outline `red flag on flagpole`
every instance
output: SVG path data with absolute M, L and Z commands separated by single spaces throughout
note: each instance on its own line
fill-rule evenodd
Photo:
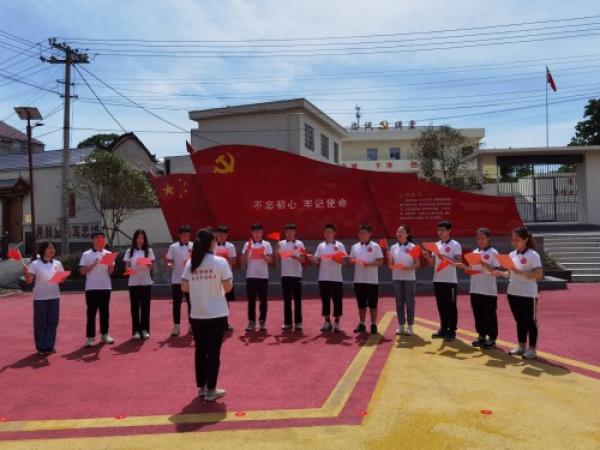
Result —
M 557 90 L 557 88 L 552 75 L 547 66 L 546 67 L 546 76 L 547 82 L 550 86 L 553 91 L 556 92 Z

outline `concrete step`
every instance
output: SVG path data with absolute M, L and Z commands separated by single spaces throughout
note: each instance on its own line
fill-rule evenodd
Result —
M 568 256 L 570 255 L 565 256 L 563 255 L 559 256 L 553 253 L 551 255 L 558 259 L 561 264 L 583 262 L 596 263 L 600 266 L 600 254 L 595 255 L 583 256 Z
M 596 282 L 600 282 L 600 273 L 595 273 L 577 274 L 573 273 L 572 276 L 572 282 L 582 283 L 589 282 L 589 283 Z
M 570 270 L 593 269 L 597 269 L 600 273 L 600 263 L 594 262 L 568 262 L 560 261 L 561 263 L 566 269 Z
M 597 267 L 574 267 L 576 268 L 570 267 L 565 267 L 565 269 L 570 270 L 572 271 L 573 275 L 576 274 L 592 274 L 596 273 L 600 274 L 600 267 L 595 266 Z

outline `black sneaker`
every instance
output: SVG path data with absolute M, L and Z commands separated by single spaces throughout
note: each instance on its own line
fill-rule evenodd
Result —
M 371 327 L 370 331 L 372 335 L 377 334 L 378 330 L 377 325 L 373 323 L 372 325 L 371 323 Z
M 366 328 L 365 324 L 359 323 L 359 325 L 354 329 L 354 333 L 362 333 L 366 332 Z
M 472 342 L 472 346 L 475 347 L 482 347 L 486 340 L 484 337 L 479 336 L 478 339 Z
M 496 347 L 496 343 L 495 340 L 488 339 L 482 344 L 482 348 L 487 349 L 491 349 Z
M 442 330 L 438 330 L 438 331 L 432 334 L 432 338 L 435 339 L 440 339 L 445 337 L 447 333 Z
M 451 332 L 444 336 L 444 340 L 448 342 L 454 341 L 455 337 L 456 339 L 456 334 Z

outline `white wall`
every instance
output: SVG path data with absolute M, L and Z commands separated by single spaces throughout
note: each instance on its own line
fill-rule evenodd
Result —
M 587 223 L 600 224 L 600 152 L 586 152 L 584 157 L 585 165 L 585 196 L 587 215 Z
M 172 241 L 164 215 L 160 208 L 147 208 L 137 211 L 134 215 L 130 217 L 121 224 L 120 228 L 127 236 L 132 236 L 136 229 L 145 229 L 151 244 L 164 243 L 171 243 Z M 115 240 L 115 245 L 130 245 L 131 241 L 119 233 Z

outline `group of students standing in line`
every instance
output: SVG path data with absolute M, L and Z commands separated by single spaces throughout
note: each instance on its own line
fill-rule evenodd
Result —
M 528 359 L 535 359 L 538 330 L 536 314 L 538 293 L 537 283 L 543 276 L 541 260 L 530 232 L 524 227 L 513 230 L 511 240 L 514 251 L 510 252 L 511 268 L 504 271 L 498 260 L 498 252 L 491 245 L 491 232 L 486 228 L 477 229 L 476 235 L 478 264 L 464 265 L 461 245 L 451 238 L 451 222 L 442 220 L 437 227 L 438 241 L 423 250 L 413 243 L 408 225 L 399 226 L 396 233 L 397 242 L 388 249 L 383 240 L 381 246 L 372 240 L 371 226 L 364 224 L 359 226 L 357 243 L 347 252 L 344 244 L 336 239 L 335 224 L 326 224 L 323 229 L 324 239 L 311 256 L 296 235 L 296 226 L 288 223 L 274 253 L 271 243 L 263 239 L 263 227 L 260 223 L 251 224 L 251 238 L 242 247 L 240 261 L 246 273 L 248 332 L 256 331 L 256 301 L 259 300 L 258 330 L 266 330 L 269 266 L 280 262 L 284 309 L 283 330 L 302 330 L 302 266 L 315 265 L 319 266 L 318 285 L 322 304 L 323 332 L 338 332 L 343 311 L 343 288 L 342 265 L 354 265 L 354 289 L 360 319 L 354 333 L 366 333 L 367 309 L 370 317 L 370 333 L 377 334 L 378 267 L 386 263 L 392 274 L 398 321 L 397 335 L 412 335 L 415 312 L 416 269 L 420 267 L 421 253 L 428 264 L 434 266 L 433 285 L 441 326 L 431 337 L 450 341 L 455 339 L 457 326 L 457 269 L 464 269 L 470 276 L 470 297 L 478 338 L 471 344 L 476 347 L 493 348 L 498 334 L 497 315 L 497 277 L 509 278 L 508 301 L 517 325 L 518 346 L 508 353 Z M 232 270 L 238 258 L 234 244 L 227 241 L 228 229 L 224 225 L 199 230 L 193 242 L 190 226 L 179 228 L 179 240 L 170 245 L 166 255 L 167 264 L 171 271 L 173 327 L 171 336 L 181 334 L 181 303 L 186 300 L 189 326 L 195 341 L 196 377 L 200 395 L 210 401 L 224 395 L 225 391 L 216 387 L 223 333 L 234 330 L 228 322 L 228 302 L 235 299 Z M 54 353 L 59 313 L 60 286 L 49 281 L 55 272 L 63 270 L 61 262 L 54 259 L 55 250 L 52 242 L 42 242 L 38 258 L 24 268 L 26 281 L 34 284 L 34 339 L 39 354 Z M 114 256 L 107 250 L 104 232 L 92 234 L 92 248 L 83 253 L 79 264 L 81 274 L 85 276 L 85 294 L 87 310 L 86 346 L 94 346 L 96 336 L 96 314 L 100 317 L 101 343 L 115 343 L 109 333 L 109 305 L 112 286 L 110 277 L 114 270 Z M 144 230 L 136 230 L 130 247 L 124 255 L 130 298 L 133 339 L 150 338 L 150 313 L 152 272 L 155 256 Z

